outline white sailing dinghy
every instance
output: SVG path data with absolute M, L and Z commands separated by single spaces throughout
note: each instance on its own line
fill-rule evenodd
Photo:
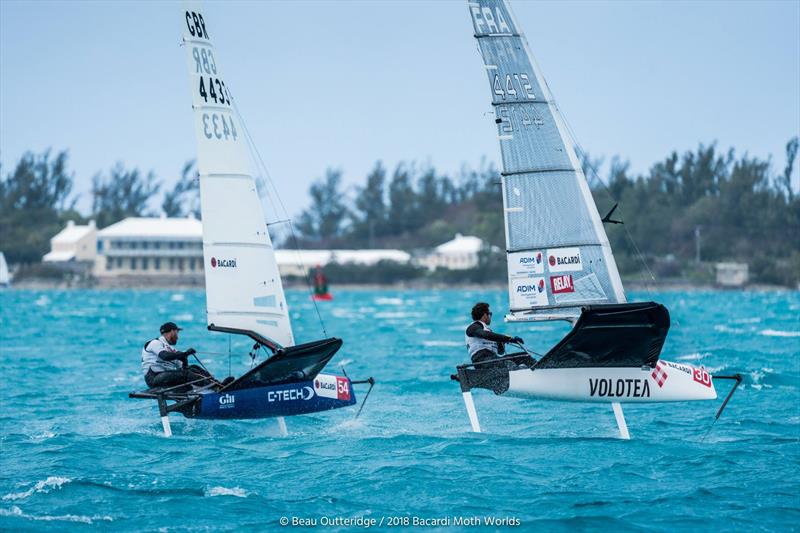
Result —
M 3 252 L 0 252 L 0 287 L 6 287 L 10 286 L 10 277 L 7 263 Z
M 510 310 L 505 319 L 510 322 L 569 320 L 574 328 L 531 368 L 510 369 L 471 364 L 461 365 L 453 378 L 459 381 L 473 431 L 481 431 L 471 392 L 473 388 L 487 388 L 501 395 L 557 400 L 611 403 L 622 438 L 629 438 L 621 404 L 627 402 L 665 402 L 716 399 L 713 378 L 737 380 L 717 414 L 717 418 L 742 378 L 738 376 L 711 376 L 705 368 L 660 360 L 660 354 L 671 322 L 666 307 L 653 302 L 628 303 L 603 224 L 611 221 L 611 213 L 601 219 L 563 119 L 506 0 L 468 0 L 468 5 L 476 38 L 488 77 L 503 162 L 502 187 L 506 238 Z
M 273 355 L 231 383 L 210 389 L 200 382 L 190 390 L 182 386 L 131 393 L 130 397 L 158 400 L 165 433 L 171 435 L 168 413 L 177 411 L 187 417 L 211 419 L 277 418 L 282 432 L 287 432 L 283 417 L 351 406 L 357 402 L 351 385 L 365 383 L 372 387 L 375 380 L 351 381 L 348 377 L 319 373 L 342 346 L 342 339 L 330 338 L 297 345 L 294 338 L 287 304 L 261 200 L 266 191 L 262 178 L 255 175 L 257 165 L 240 114 L 235 106 L 209 33 L 209 25 L 199 4 L 187 4 L 180 17 L 190 76 L 198 153 L 208 330 L 229 334 L 249 336 L 255 343 L 251 355 L 264 348 Z

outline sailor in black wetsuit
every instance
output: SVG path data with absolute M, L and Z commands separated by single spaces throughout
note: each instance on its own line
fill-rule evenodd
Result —
M 512 337 L 492 332 L 489 326 L 491 322 L 492 313 L 489 308 L 489 303 L 479 302 L 473 306 L 471 314 L 474 321 L 467 328 L 465 334 L 465 342 L 473 364 L 500 358 L 505 352 L 505 343 L 522 344 L 525 342 L 519 337 Z M 507 362 L 491 363 L 479 365 L 483 368 L 490 367 L 503 367 L 507 366 L 514 367 L 514 363 L 532 367 L 535 362 L 530 356 L 524 355 Z M 505 363 L 513 363 L 508 365 Z
M 146 343 L 143 348 L 141 358 L 145 381 L 150 388 L 159 387 L 170 387 L 186 383 L 193 382 L 201 386 L 215 381 L 211 375 L 201 367 L 188 364 L 188 357 L 196 353 L 193 348 L 183 351 L 179 351 L 172 347 L 178 342 L 178 332 L 182 329 L 172 322 L 167 322 L 160 327 L 161 336 Z M 197 381 L 206 377 L 206 381 Z

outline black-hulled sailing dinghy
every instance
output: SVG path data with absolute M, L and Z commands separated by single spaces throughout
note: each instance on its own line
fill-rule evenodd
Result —
M 269 358 L 226 386 L 212 388 L 203 383 L 131 393 L 130 397 L 157 400 L 165 433 L 171 435 L 168 413 L 177 411 L 187 417 L 209 419 L 244 419 L 277 417 L 281 431 L 287 432 L 283 417 L 347 407 L 357 403 L 352 384 L 374 384 L 374 380 L 352 381 L 347 377 L 320 373 L 342 345 L 342 339 L 332 338 L 296 345 L 280 276 L 262 204 L 266 191 L 262 176 L 255 171 L 257 159 L 239 113 L 234 105 L 214 47 L 210 39 L 208 22 L 198 4 L 187 5 L 180 15 L 192 90 L 200 186 L 208 330 L 229 334 L 249 336 L 255 343 L 253 355 L 263 348 L 272 353 Z
M 659 359 L 670 324 L 669 314 L 665 306 L 652 302 L 628 304 L 603 223 L 620 223 L 608 215 L 601 220 L 566 125 L 506 0 L 467 0 L 474 31 L 489 80 L 503 163 L 502 188 L 506 236 L 510 310 L 505 319 L 511 322 L 567 320 L 574 324 L 571 332 L 530 368 L 518 368 L 509 357 L 507 369 L 487 364 L 459 365 L 457 374 L 473 431 L 481 431 L 470 390 L 481 387 L 502 395 L 556 400 L 612 403 L 622 438 L 630 438 L 620 403 L 707 400 L 717 399 L 713 379 L 735 379 L 736 383 L 717 413 L 718 418 L 742 376 L 712 376 L 703 368 Z

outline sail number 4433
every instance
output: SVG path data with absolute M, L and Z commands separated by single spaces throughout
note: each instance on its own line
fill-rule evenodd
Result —
M 237 141 L 238 134 L 233 117 L 225 113 L 203 113 L 202 118 L 204 135 L 207 139 L 228 140 Z

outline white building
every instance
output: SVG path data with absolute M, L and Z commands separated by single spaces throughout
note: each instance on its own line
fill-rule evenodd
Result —
M 464 270 L 477 267 L 479 262 L 479 253 L 484 245 L 482 239 L 474 236 L 463 236 L 458 232 L 453 239 L 438 246 L 429 254 L 419 260 L 420 265 L 424 266 L 432 271 L 438 268 L 444 268 L 454 270 Z
M 78 263 L 90 264 L 95 262 L 97 246 L 97 229 L 95 223 L 92 219 L 87 225 L 76 225 L 73 221 L 69 221 L 64 229 L 50 239 L 51 251 L 42 257 L 42 261 L 55 264 Z
M 286 276 L 302 276 L 309 271 L 319 265 L 323 267 L 330 263 L 367 265 L 368 266 L 374 265 L 381 261 L 393 261 L 399 263 L 408 263 L 411 259 L 410 254 L 401 250 L 389 249 L 367 249 L 363 250 L 275 250 L 276 259 L 281 275 Z
M 718 285 L 725 287 L 742 287 L 747 284 L 749 277 L 749 271 L 748 264 L 742 263 L 725 262 L 716 264 L 716 281 Z
M 130 276 L 175 275 L 183 277 L 195 275 L 199 278 L 203 274 L 202 222 L 193 218 L 143 218 L 131 217 L 116 223 L 97 232 L 97 257 L 95 263 L 94 274 L 98 277 Z

